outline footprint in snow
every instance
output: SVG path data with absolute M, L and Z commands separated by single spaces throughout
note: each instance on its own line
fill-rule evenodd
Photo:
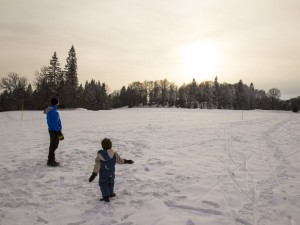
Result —
M 202 203 L 207 204 L 216 208 L 219 208 L 220 207 L 219 204 L 216 203 L 212 201 L 209 201 L 203 200 Z
M 195 225 L 195 223 L 191 220 L 190 219 L 186 221 L 186 225 Z
M 240 218 L 236 218 L 235 221 L 244 225 L 250 225 L 252 224 Z

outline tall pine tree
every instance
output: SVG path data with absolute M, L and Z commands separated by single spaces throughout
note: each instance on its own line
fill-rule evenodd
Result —
M 73 45 L 72 45 L 67 58 L 67 63 L 65 67 L 65 82 L 64 87 L 65 85 L 64 92 L 64 98 L 61 100 L 64 102 L 64 106 L 69 108 L 73 108 L 77 107 L 78 97 L 78 84 L 77 65 L 77 59 L 75 49 Z
M 47 67 L 46 77 L 46 81 L 49 88 L 49 90 L 51 97 L 57 97 L 59 87 L 63 79 L 63 75 L 60 66 L 60 64 L 56 55 L 56 52 L 54 52 L 54 56 L 53 54 L 51 61 L 50 59 L 50 66 Z

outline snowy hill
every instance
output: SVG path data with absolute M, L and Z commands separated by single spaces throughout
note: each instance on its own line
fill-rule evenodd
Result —
M 213 225 L 293 225 L 300 224 L 300 153 L 299 145 L 300 135 L 300 115 L 291 112 L 261 111 L 193 110 L 184 109 L 121 109 L 108 111 L 88 111 L 84 110 L 60 111 L 65 139 L 61 142 L 55 156 L 62 166 L 56 168 L 46 167 L 49 139 L 45 117 L 41 111 L 25 111 L 22 119 L 21 112 L 0 112 L 0 171 L 0 225 L 138 225 L 194 225 L 198 224 Z M 88 179 L 92 172 L 95 158 L 104 137 L 112 138 L 114 148 L 123 158 L 135 160 L 135 165 L 117 165 L 115 189 L 117 197 L 109 203 L 99 202 L 100 192 L 98 184 L 98 177 L 90 184 Z

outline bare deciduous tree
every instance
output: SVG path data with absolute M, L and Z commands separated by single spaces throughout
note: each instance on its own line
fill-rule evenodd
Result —
M 15 90 L 21 89 L 25 89 L 27 85 L 27 80 L 25 77 L 21 77 L 16 73 L 11 72 L 11 73 L 8 74 L 7 77 L 2 78 L 0 82 L 0 89 L 2 89 L 6 90 L 10 93 L 11 93 Z

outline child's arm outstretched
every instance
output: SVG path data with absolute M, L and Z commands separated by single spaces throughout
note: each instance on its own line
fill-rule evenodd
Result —
M 116 163 L 121 164 L 132 164 L 135 162 L 133 160 L 129 160 L 121 158 L 117 152 L 115 152 L 116 158 Z

